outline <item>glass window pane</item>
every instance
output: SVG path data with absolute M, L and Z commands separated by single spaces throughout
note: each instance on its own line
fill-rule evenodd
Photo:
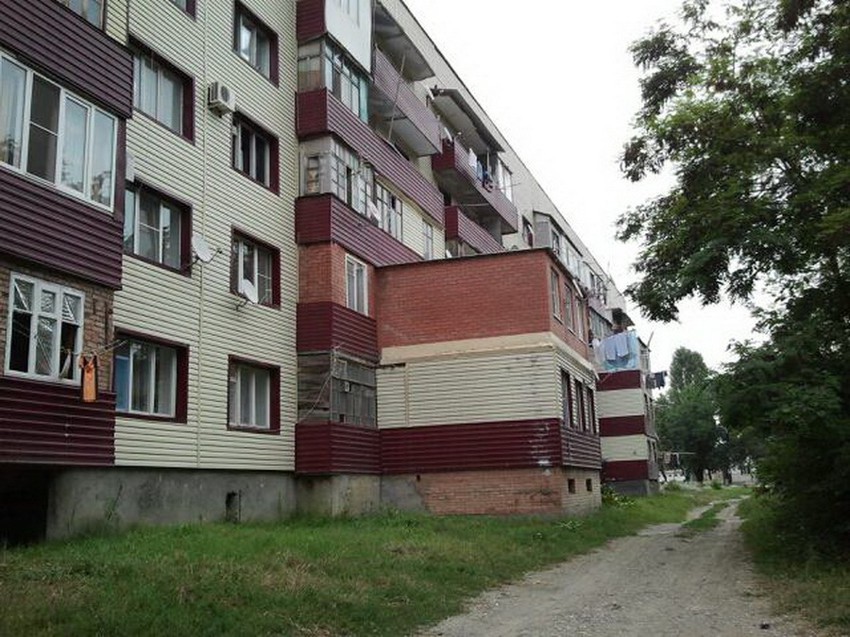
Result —
M 102 0 L 87 0 L 87 4 L 85 16 L 88 21 L 95 26 L 100 27 L 102 23 Z
M 38 77 L 33 77 L 30 134 L 27 164 L 27 169 L 30 173 L 44 178 L 52 182 L 55 178 L 60 89 Z
M 155 414 L 174 416 L 174 399 L 176 391 L 176 351 L 166 347 L 156 347 L 155 388 L 154 405 L 153 410 Z
M 253 380 L 254 375 L 251 369 L 243 366 L 239 369 L 240 397 L 240 415 L 239 424 L 253 424 L 252 416 Z
M 32 315 L 24 312 L 17 311 L 13 312 L 11 328 L 12 332 L 11 336 L 9 358 L 9 366 L 10 370 L 26 373 L 30 371 L 29 366 L 29 353 L 31 330 Z
M 57 375 L 54 362 L 56 351 L 56 320 L 40 316 L 37 322 L 35 369 L 35 373 L 39 375 L 49 376 L 53 376 Z
M 240 403 L 238 393 L 239 393 L 238 376 L 238 368 L 235 366 L 231 366 L 228 383 L 229 422 L 233 424 L 238 424 L 239 420 L 239 405 Z
M 4 59 L 0 62 L 0 161 L 20 168 L 21 154 L 21 149 L 23 141 L 24 104 L 26 80 L 26 71 L 8 60 Z
M 267 370 L 256 370 L 254 374 L 255 378 L 255 425 L 269 428 L 269 397 L 270 375 Z
M 159 262 L 160 238 L 160 208 L 159 199 L 149 192 L 143 190 L 140 195 L 138 239 L 138 254 L 148 259 Z
M 162 263 L 175 268 L 180 268 L 181 224 L 181 211 L 175 207 L 164 204 L 161 207 L 162 247 Z
M 61 326 L 60 343 L 60 363 L 59 378 L 72 379 L 76 377 L 77 369 L 76 362 L 78 345 L 77 341 L 80 328 L 72 323 L 65 323 L 63 322 Z
M 151 364 L 152 364 L 150 347 L 139 343 L 131 343 L 131 349 L 132 371 L 132 392 L 131 407 L 133 411 L 148 412 L 150 408 L 151 396 Z
M 159 98 L 158 119 L 169 128 L 178 133 L 182 133 L 182 82 L 177 75 L 167 70 L 162 69 L 160 76 L 160 85 Z
M 53 133 L 58 133 L 59 113 L 59 104 L 60 90 L 57 86 L 52 84 L 37 76 L 33 77 L 31 114 L 31 120 L 33 124 Z
M 114 384 L 116 395 L 116 410 L 125 412 L 129 410 L 130 402 L 130 389 L 129 385 L 130 361 L 129 344 L 125 344 L 115 350 L 114 367 Z
M 240 159 L 239 168 L 244 172 L 255 177 L 255 173 L 252 169 L 252 163 L 251 159 L 252 153 L 252 147 L 253 135 L 248 129 L 240 125 L 240 132 L 239 136 L 240 144 Z
M 61 169 L 61 183 L 66 186 L 78 192 L 84 193 L 85 166 L 88 132 L 88 108 L 70 99 L 65 99 L 65 122 Z
M 157 111 L 158 77 L 157 68 L 150 57 L 144 56 L 142 59 L 140 101 L 139 107 L 146 113 L 155 117 L 157 116 Z
M 254 175 L 257 180 L 265 184 L 269 184 L 268 171 L 268 145 L 265 139 L 255 134 L 255 171 Z
M 108 206 L 112 206 L 114 185 L 113 168 L 115 149 L 115 121 L 112 117 L 96 110 L 94 117 L 93 145 L 91 161 L 90 196 L 94 201 Z
M 258 275 L 257 286 L 258 296 L 261 303 L 269 304 L 273 302 L 273 290 L 272 281 L 273 261 L 272 256 L 268 251 L 262 250 L 258 250 Z
M 241 57 L 251 63 L 251 42 L 253 33 L 248 22 L 244 17 L 240 17 L 238 51 Z
M 79 324 L 81 323 L 81 313 L 82 299 L 77 296 L 69 294 L 63 294 L 63 299 L 62 320 L 70 323 Z
M 132 254 L 135 250 L 134 240 L 135 238 L 136 206 L 136 200 L 137 196 L 135 191 L 128 189 L 125 195 L 125 205 L 124 228 L 123 234 L 124 240 L 124 251 Z
M 33 306 L 32 302 L 34 290 L 34 284 L 30 282 L 18 279 L 15 279 L 14 284 L 14 309 L 30 312 Z
M 269 76 L 270 74 L 270 52 L 271 48 L 269 39 L 261 31 L 257 30 L 256 35 L 256 55 L 257 57 L 255 65 L 264 75 Z
M 51 182 L 55 181 L 56 148 L 57 138 L 55 134 L 32 125 L 30 131 L 29 145 L 27 163 L 27 171 L 32 174 L 43 178 Z
M 40 313 L 55 314 L 56 310 L 56 293 L 48 291 L 42 291 L 40 298 Z

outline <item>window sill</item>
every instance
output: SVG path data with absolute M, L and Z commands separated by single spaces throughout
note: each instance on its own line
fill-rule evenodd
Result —
M 232 52 L 234 56 L 240 60 L 244 64 L 250 68 L 256 73 L 276 88 L 279 88 L 279 78 L 267 75 L 260 69 L 252 64 L 238 53 L 237 51 L 233 50 Z
M 47 384 L 58 385 L 65 387 L 80 387 L 80 378 L 70 379 L 61 379 L 57 377 L 48 377 L 7 369 L 3 372 L 8 377 L 22 380 L 38 382 Z M 73 365 L 76 365 L 76 361 L 74 361 Z
M 277 302 L 267 303 L 259 302 L 253 305 L 270 309 L 275 310 L 281 310 L 281 304 L 278 300 Z M 240 299 L 240 302 L 248 301 L 247 297 L 243 294 L 238 292 L 231 288 L 230 293 L 236 298 Z
M 279 187 L 274 187 L 259 180 L 255 178 L 249 174 L 237 168 L 231 164 L 231 167 L 233 171 L 257 185 L 270 192 L 276 196 L 280 196 Z
M 154 124 L 164 130 L 180 139 L 181 139 L 194 146 L 195 144 L 194 136 L 188 136 L 172 129 L 162 122 L 139 108 L 134 106 L 133 111 L 137 114 L 141 115 L 144 119 Z M 127 121 L 132 122 L 132 119 Z
M 253 427 L 245 425 L 236 425 L 228 423 L 227 430 L 230 431 L 264 435 L 272 435 L 276 436 L 280 434 L 280 428 L 270 428 Z
M 155 422 L 182 424 L 186 424 L 186 420 L 179 419 L 175 416 L 166 416 L 136 412 L 127 412 L 116 409 L 116 417 L 126 418 L 134 420 L 141 420 Z

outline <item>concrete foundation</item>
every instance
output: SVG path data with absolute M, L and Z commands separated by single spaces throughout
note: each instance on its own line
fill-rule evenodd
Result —
M 46 521 L 46 538 L 51 539 L 68 537 L 91 529 L 123 529 L 141 524 L 173 524 L 227 521 L 272 521 L 286 518 L 295 512 L 295 482 L 292 475 L 276 472 L 257 472 L 210 470 L 174 470 L 134 468 L 109 468 L 105 469 L 74 469 L 57 472 L 50 482 Z
M 378 475 L 348 475 L 322 476 L 300 476 L 297 480 L 296 492 L 297 496 L 297 509 L 299 513 L 330 516 L 359 515 L 377 511 L 381 505 L 381 479 Z
M 645 496 L 654 495 L 659 492 L 659 485 L 657 480 L 636 480 L 632 481 L 615 481 L 605 482 L 606 486 L 610 487 L 619 494 L 629 496 Z

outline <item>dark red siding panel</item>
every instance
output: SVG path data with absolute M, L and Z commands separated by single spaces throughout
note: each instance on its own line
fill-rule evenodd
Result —
M 625 389 L 637 389 L 641 388 L 641 372 L 638 370 L 627 370 L 623 371 L 606 373 L 601 373 L 597 384 L 597 391 L 605 391 Z
M 450 206 L 445 208 L 446 239 L 460 239 L 480 253 L 485 254 L 497 253 L 505 251 L 504 246 L 495 239 L 483 228 L 469 218 L 456 206 Z
M 404 474 L 425 472 L 524 468 L 562 465 L 559 420 L 547 420 L 485 423 L 385 429 L 381 430 L 381 467 L 385 474 Z
M 296 472 L 300 474 L 334 474 L 341 473 L 374 474 L 380 473 L 379 434 L 378 429 L 339 423 L 299 423 L 296 427 Z
M 338 243 L 351 253 L 369 263 L 378 267 L 382 266 L 421 261 L 421 257 L 412 250 L 356 212 L 334 196 L 329 194 L 317 196 L 303 197 L 296 200 L 296 242 L 302 245 L 331 242 Z
M 604 481 L 622 481 L 645 480 L 650 479 L 650 469 L 648 460 L 636 460 L 634 461 L 620 461 L 606 462 L 603 468 L 602 476 Z
M 21 258 L 115 288 L 120 287 L 122 264 L 122 223 L 113 218 L 109 212 L 98 209 L 47 185 L 43 185 L 0 167 L 0 252 Z
M 377 330 L 374 319 L 345 307 L 329 302 L 299 303 L 297 309 L 297 352 L 328 351 L 335 348 L 374 361 L 378 361 Z
M 442 226 L 444 222 L 443 197 L 438 188 L 431 183 L 406 159 L 325 89 L 299 93 L 297 100 L 296 125 L 299 138 L 306 138 L 329 134 L 336 135 L 359 154 L 362 159 L 372 164 L 379 175 L 384 176 Z
M 600 418 L 600 436 L 609 437 L 646 434 L 646 418 L 641 414 L 640 416 L 628 416 L 604 418 Z
M 325 34 L 327 30 L 325 16 L 325 0 L 298 0 L 296 6 L 296 31 L 299 44 L 305 43 L 317 38 Z
M 562 427 L 563 435 L 563 465 L 593 469 L 598 469 L 602 467 L 601 452 L 601 441 L 595 434 Z
M 115 398 L 113 393 L 100 392 L 100 399 L 93 403 L 82 403 L 79 387 L 32 381 L 0 376 L 0 462 L 72 465 L 113 465 L 114 461 Z
M 133 84 L 133 60 L 128 50 L 103 32 L 55 0 L 0 0 L 0 46 L 22 56 L 28 64 L 48 74 L 61 83 L 126 118 L 132 115 Z
M 42 264 L 101 283 L 115 287 L 120 284 L 121 262 L 121 226 L 109 214 L 63 194 L 49 186 L 39 184 L 6 170 L 0 170 L 0 251 Z

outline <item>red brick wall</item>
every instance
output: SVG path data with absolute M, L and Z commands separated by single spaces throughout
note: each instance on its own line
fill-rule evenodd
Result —
M 425 508 L 431 513 L 439 515 L 549 515 L 584 514 L 598 507 L 601 503 L 599 473 L 552 468 L 548 469 L 530 469 L 425 473 L 414 476 L 397 476 L 395 480 L 407 480 L 413 485 Z M 592 491 L 586 489 L 585 478 L 592 480 Z M 568 485 L 571 478 L 575 487 L 575 493 L 570 493 Z
M 299 303 L 332 302 L 342 306 L 347 306 L 345 250 L 337 244 L 320 244 L 299 247 Z M 374 267 L 367 263 L 369 302 L 369 315 L 375 317 L 375 294 L 376 280 Z
M 377 315 L 380 347 L 386 347 L 547 331 L 550 327 L 549 274 L 549 257 L 544 251 L 523 251 L 384 268 L 377 270 Z

